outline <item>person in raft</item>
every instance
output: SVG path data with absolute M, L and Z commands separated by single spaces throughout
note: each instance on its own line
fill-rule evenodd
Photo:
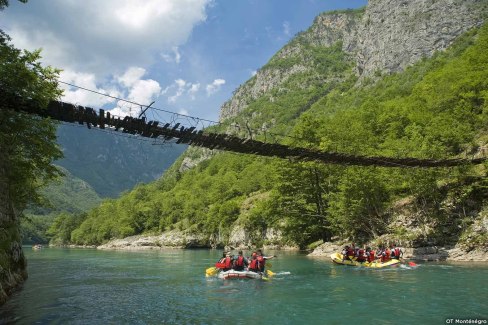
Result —
M 375 261 L 375 251 L 373 250 L 369 247 L 367 247 L 366 250 L 367 262 L 371 263 Z
M 264 256 L 261 250 L 257 250 L 257 255 L 258 267 L 259 271 L 264 273 L 266 260 L 276 257 L 275 255 L 271 256 Z
M 225 272 L 231 269 L 232 269 L 233 263 L 232 258 L 230 252 L 223 252 L 223 256 L 215 265 L 215 267 Z
M 351 260 L 352 261 L 355 256 L 355 250 L 353 245 L 353 247 L 346 245 L 343 250 L 342 253 L 343 257 L 343 261 L 347 260 Z
M 257 253 L 255 252 L 253 252 L 250 258 L 249 264 L 248 266 L 248 270 L 254 272 L 259 272 L 259 267 L 257 257 Z
M 233 265 L 233 269 L 236 271 L 244 271 L 248 266 L 248 260 L 243 256 L 243 252 L 241 251 L 239 251 L 237 256 L 234 258 Z
M 356 256 L 355 254 L 356 260 L 356 261 L 362 263 L 366 262 L 367 258 L 366 252 L 363 246 L 361 249 L 361 247 L 356 250 Z
M 400 260 L 403 255 L 403 251 L 398 247 L 394 244 L 391 247 L 391 257 L 392 259 L 396 259 Z

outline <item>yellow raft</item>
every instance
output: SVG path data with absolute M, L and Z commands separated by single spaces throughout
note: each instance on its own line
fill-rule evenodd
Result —
M 333 262 L 339 264 L 352 266 L 356 266 L 372 268 L 381 268 L 390 266 L 395 265 L 400 263 L 400 260 L 395 259 L 391 259 L 390 261 L 382 263 L 383 262 L 374 262 L 370 263 L 368 262 L 361 263 L 354 260 L 353 261 L 349 260 L 343 260 L 343 255 L 339 253 L 335 253 L 330 256 Z

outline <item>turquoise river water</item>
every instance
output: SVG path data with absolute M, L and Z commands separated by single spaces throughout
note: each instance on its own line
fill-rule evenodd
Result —
M 326 258 L 311 258 L 302 253 L 266 252 L 279 255 L 272 261 L 272 271 L 279 274 L 269 280 L 221 280 L 214 278 L 205 278 L 204 271 L 218 259 L 222 251 L 210 250 L 119 251 L 102 251 L 94 249 L 71 249 L 51 248 L 35 251 L 26 248 L 29 278 L 25 283 L 0 310 L 0 324 L 446 324 L 457 319 L 488 320 L 488 264 L 421 263 L 415 268 L 404 266 L 386 269 L 364 269 L 335 265 Z

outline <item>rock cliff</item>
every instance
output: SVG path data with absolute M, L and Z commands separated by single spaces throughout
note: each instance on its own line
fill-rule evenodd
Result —
M 370 0 L 355 35 L 358 41 L 355 49 L 354 45 L 350 50 L 356 52 L 357 72 L 362 77 L 368 77 L 378 72 L 386 73 L 397 72 L 425 57 L 430 57 L 437 51 L 443 50 L 450 46 L 457 37 L 472 28 L 481 24 L 485 15 L 488 2 L 483 0 Z
M 457 37 L 482 23 L 488 12 L 488 0 L 370 0 L 365 9 L 320 14 L 308 30 L 297 35 L 290 43 L 286 45 L 252 78 L 237 89 L 231 99 L 221 106 L 220 120 L 225 120 L 242 112 L 251 102 L 275 89 L 279 88 L 292 75 L 305 72 L 313 73 L 313 68 L 304 56 L 303 44 L 314 47 L 330 47 L 338 42 L 342 42 L 342 50 L 347 53 L 356 66 L 355 71 L 360 80 L 369 77 L 401 71 L 424 57 L 430 57 L 436 52 L 448 48 Z M 273 61 L 287 59 L 289 63 L 286 67 L 272 65 Z

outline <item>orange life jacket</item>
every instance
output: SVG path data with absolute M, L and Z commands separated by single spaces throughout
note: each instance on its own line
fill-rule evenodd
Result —
M 258 271 L 258 261 L 257 259 L 253 259 L 253 261 L 252 259 L 249 265 L 249 270 L 254 271 Z
M 244 265 L 244 260 L 243 256 L 238 256 L 236 260 L 234 262 L 234 266 L 241 267 L 245 266 Z
M 375 252 L 371 250 L 369 253 L 368 260 L 368 262 L 373 262 L 375 259 Z
M 390 260 L 390 256 L 391 252 L 389 249 L 385 249 L 382 253 L 381 258 L 381 262 L 386 262 Z
M 359 249 L 358 252 L 357 261 L 362 262 L 366 260 L 364 256 L 365 251 L 363 250 L 365 249 Z
M 232 261 L 231 257 L 226 257 L 224 263 L 226 269 L 231 269 L 232 267 Z
M 226 268 L 225 261 L 226 258 L 222 258 L 217 262 L 215 263 L 215 267 L 221 269 L 222 269 Z

